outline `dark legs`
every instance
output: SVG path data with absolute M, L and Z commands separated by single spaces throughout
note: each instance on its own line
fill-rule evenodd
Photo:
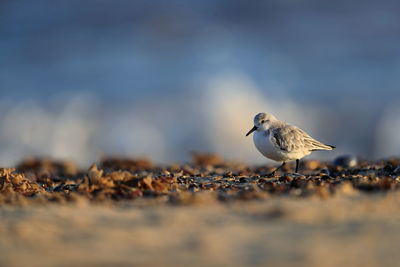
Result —
M 281 165 L 269 174 L 266 176 L 273 176 L 271 177 L 275 176 L 275 173 L 280 169 L 285 166 L 286 162 L 283 162 L 282 165 Z M 300 160 L 298 159 L 296 159 L 296 166 L 295 173 L 298 173 L 299 166 Z
M 296 159 L 296 168 L 295 173 L 298 173 L 299 164 L 300 160 L 298 159 Z
M 281 165 L 269 174 L 268 176 L 275 176 L 275 174 L 278 170 L 284 166 L 285 166 L 286 162 L 283 162 L 282 165 Z

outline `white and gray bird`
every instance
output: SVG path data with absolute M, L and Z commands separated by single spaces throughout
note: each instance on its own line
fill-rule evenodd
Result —
M 276 171 L 283 167 L 288 161 L 296 160 L 296 174 L 298 171 L 299 163 L 300 159 L 308 155 L 313 151 L 326 150 L 332 150 L 336 147 L 329 145 L 323 144 L 313 138 L 304 131 L 297 127 L 278 120 L 273 115 L 265 113 L 258 113 L 254 119 L 254 127 L 245 135 L 247 136 L 254 132 L 253 139 L 255 146 L 261 154 L 270 159 L 279 162 L 283 163 L 269 175 L 274 175 Z

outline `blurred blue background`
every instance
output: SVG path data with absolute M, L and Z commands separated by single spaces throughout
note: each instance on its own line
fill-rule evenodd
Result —
M 189 151 L 205 151 L 216 152 L 228 158 L 254 163 L 266 162 L 253 146 L 251 139 L 243 136 L 251 128 L 253 116 L 258 112 L 265 111 L 303 128 L 319 140 L 339 147 L 335 152 L 317 152 L 314 157 L 329 159 L 339 154 L 349 153 L 368 158 L 386 157 L 400 154 L 400 1 L 331 1 L 311 0 L 289 1 L 241 1 L 219 0 L 156 1 L 0 0 L 0 164 L 14 164 L 27 155 L 51 156 L 87 164 L 104 155 L 148 156 L 161 163 L 188 160 Z

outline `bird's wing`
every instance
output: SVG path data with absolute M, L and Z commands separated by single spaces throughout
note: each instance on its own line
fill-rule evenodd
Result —
M 271 129 L 270 130 L 270 138 L 272 143 L 279 149 L 283 151 L 291 152 L 294 151 L 301 149 L 304 147 L 304 139 L 303 134 L 299 131 L 300 129 L 294 126 L 287 125 L 283 127 L 278 127 Z
M 301 129 L 296 127 L 295 127 L 297 132 L 302 135 L 303 140 L 304 144 L 304 148 L 311 151 L 322 150 L 331 150 L 335 148 L 334 146 L 324 144 L 315 139 Z
M 281 150 L 289 152 L 306 149 L 310 151 L 319 150 L 331 150 L 335 147 L 327 145 L 321 143 L 313 138 L 303 130 L 295 126 L 290 125 L 286 125 L 283 127 L 277 127 L 271 130 L 270 138 L 272 142 L 275 146 Z

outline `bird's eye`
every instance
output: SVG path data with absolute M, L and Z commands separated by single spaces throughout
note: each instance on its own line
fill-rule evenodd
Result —
M 265 120 L 262 120 L 261 122 L 262 124 L 265 123 Z

